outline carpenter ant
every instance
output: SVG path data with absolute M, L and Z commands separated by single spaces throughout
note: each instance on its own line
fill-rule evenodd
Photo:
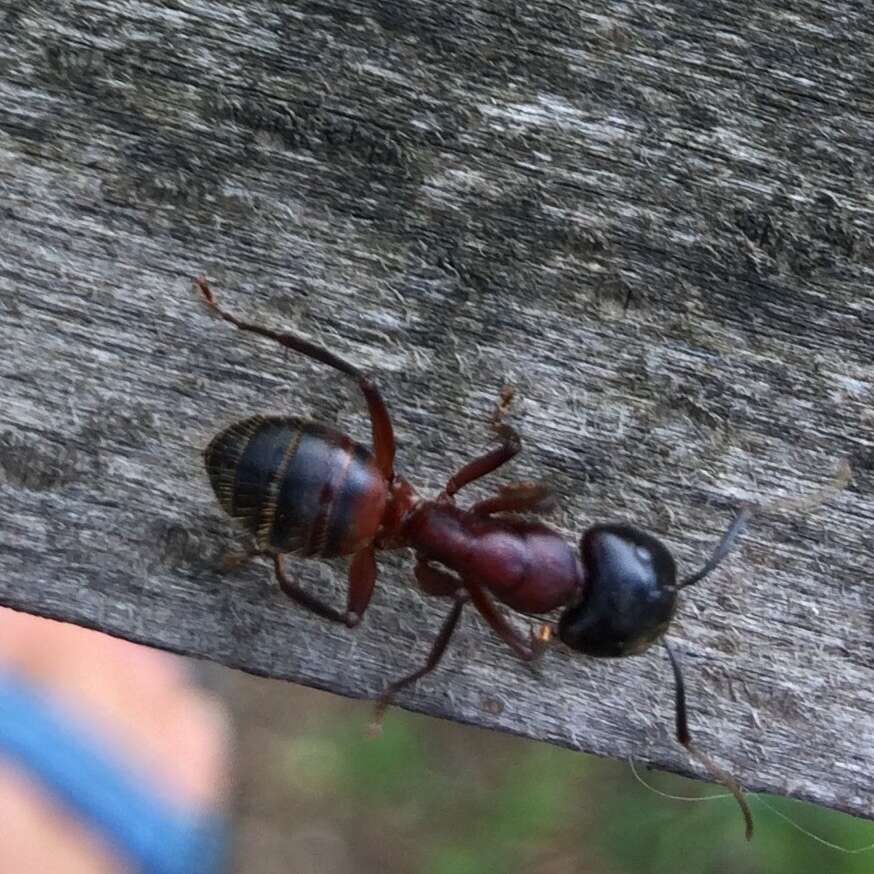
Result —
M 375 587 L 377 550 L 411 547 L 416 555 L 415 576 L 424 594 L 452 598 L 452 605 L 424 666 L 388 686 L 378 703 L 377 720 L 400 690 L 437 668 L 465 607 L 470 601 L 495 632 L 524 661 L 536 660 L 551 638 L 555 627 L 546 623 L 528 638 L 521 636 L 495 605 L 495 598 L 515 611 L 538 615 L 562 608 L 556 636 L 571 649 L 593 657 L 619 657 L 640 654 L 660 639 L 667 652 L 675 678 L 676 739 L 730 789 L 742 809 L 748 840 L 752 834 L 752 816 L 738 784 L 692 744 L 687 721 L 684 685 L 678 659 L 664 638 L 676 608 L 678 591 L 703 579 L 726 557 L 753 510 L 743 506 L 701 570 L 678 581 L 672 553 L 653 535 L 623 523 L 590 526 L 582 535 L 579 554 L 548 526 L 509 515 L 541 508 L 550 493 L 539 483 L 519 483 L 500 488 L 496 495 L 461 510 L 453 498 L 465 486 L 497 469 L 521 451 L 520 438 L 502 419 L 509 397 L 506 393 L 493 421 L 501 444 L 460 468 L 434 500 L 420 498 L 394 468 L 395 445 L 391 420 L 377 387 L 362 372 L 326 349 L 296 335 L 278 332 L 240 319 L 219 307 L 204 277 L 194 282 L 211 311 L 241 330 L 257 334 L 334 368 L 357 382 L 368 407 L 372 430 L 373 452 L 329 427 L 295 418 L 256 416 L 237 422 L 216 436 L 204 452 L 207 472 L 220 505 L 253 533 L 259 553 L 272 556 L 279 587 L 288 597 L 322 617 L 352 627 L 361 620 Z M 302 557 L 351 556 L 346 610 L 337 609 L 301 588 L 285 572 L 281 556 L 293 553 Z

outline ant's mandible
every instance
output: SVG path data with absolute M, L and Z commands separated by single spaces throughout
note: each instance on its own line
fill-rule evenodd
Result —
M 210 310 L 241 330 L 257 334 L 334 368 L 357 382 L 368 407 L 372 428 L 373 452 L 331 428 L 297 418 L 256 416 L 234 423 L 213 439 L 204 452 L 208 475 L 221 507 L 253 533 L 259 553 L 272 556 L 279 587 L 289 598 L 326 619 L 355 627 L 367 608 L 376 582 L 376 550 L 410 547 L 416 553 L 415 577 L 424 594 L 451 598 L 453 603 L 424 666 L 388 686 L 378 702 L 377 720 L 400 690 L 437 668 L 466 604 L 472 603 L 492 629 L 524 661 L 536 660 L 553 635 L 553 625 L 545 624 L 528 638 L 520 635 L 495 605 L 495 598 L 515 611 L 538 615 L 562 608 L 556 636 L 572 650 L 594 657 L 619 657 L 640 654 L 660 639 L 668 654 L 675 679 L 676 739 L 732 791 L 742 810 L 748 840 L 752 834 L 752 817 L 738 784 L 690 742 L 682 673 L 677 658 L 664 637 L 676 608 L 678 591 L 703 579 L 726 557 L 753 509 L 742 508 L 701 570 L 678 581 L 672 553 L 654 536 L 628 524 L 600 524 L 583 532 L 578 553 L 548 526 L 510 515 L 538 509 L 550 496 L 543 484 L 521 483 L 500 488 L 497 494 L 462 510 L 453 498 L 465 486 L 499 468 L 522 448 L 517 433 L 501 420 L 508 395 L 493 420 L 501 444 L 459 469 L 435 500 L 419 498 L 408 481 L 394 472 L 395 445 L 391 420 L 378 389 L 362 372 L 326 349 L 292 333 L 278 332 L 240 319 L 219 307 L 204 277 L 194 281 Z M 286 553 L 306 557 L 351 556 L 346 610 L 338 610 L 302 588 L 286 574 L 281 558 Z

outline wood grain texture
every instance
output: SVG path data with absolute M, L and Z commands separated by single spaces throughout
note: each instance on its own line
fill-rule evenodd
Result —
M 367 439 L 362 404 L 340 378 L 209 319 L 189 289 L 192 276 L 207 272 L 226 307 L 276 326 L 292 325 L 376 374 L 395 416 L 401 470 L 426 492 L 488 442 L 487 416 L 503 383 L 517 386 L 515 418 L 527 451 L 493 482 L 543 477 L 557 488 L 563 510 L 553 521 L 573 539 L 593 520 L 630 519 L 663 535 L 687 570 L 701 561 L 741 500 L 801 494 L 826 482 L 842 457 L 854 466 L 850 488 L 815 512 L 762 515 L 722 571 L 686 594 L 672 636 L 687 668 L 693 730 L 707 749 L 748 787 L 785 793 L 874 818 L 874 430 L 872 184 L 874 121 L 874 25 L 867 4 L 848 2 L 519 3 L 362 0 L 223 3 L 5 2 L 0 6 L 0 575 L 0 603 L 251 671 L 356 696 L 372 696 L 423 659 L 447 606 L 412 591 L 409 555 L 388 556 L 367 621 L 355 632 L 329 626 L 285 602 L 262 563 L 220 575 L 220 559 L 240 538 L 211 495 L 199 452 L 229 422 L 257 412 L 310 416 Z M 607 664 L 552 650 L 535 674 L 469 615 L 442 668 L 402 700 L 414 709 L 689 773 L 699 773 L 672 741 L 671 672 L 662 652 Z M 341 603 L 344 565 L 308 564 L 295 569 L 300 581 Z

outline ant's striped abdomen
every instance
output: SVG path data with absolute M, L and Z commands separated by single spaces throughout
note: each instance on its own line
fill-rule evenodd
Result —
M 215 437 L 204 452 L 205 464 L 214 491 L 225 512 L 242 522 L 256 537 L 258 548 L 268 552 L 328 557 L 355 553 L 371 543 L 379 527 L 387 499 L 387 484 L 369 451 L 346 436 L 326 427 L 296 418 L 256 416 L 233 424 Z

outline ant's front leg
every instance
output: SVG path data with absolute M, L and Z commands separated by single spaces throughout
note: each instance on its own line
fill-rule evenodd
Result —
M 512 626 L 479 583 L 467 578 L 463 581 L 473 604 L 496 634 L 511 647 L 519 658 L 529 663 L 538 661 L 553 637 L 553 627 L 545 622 L 535 630 L 530 631 L 527 639 Z

